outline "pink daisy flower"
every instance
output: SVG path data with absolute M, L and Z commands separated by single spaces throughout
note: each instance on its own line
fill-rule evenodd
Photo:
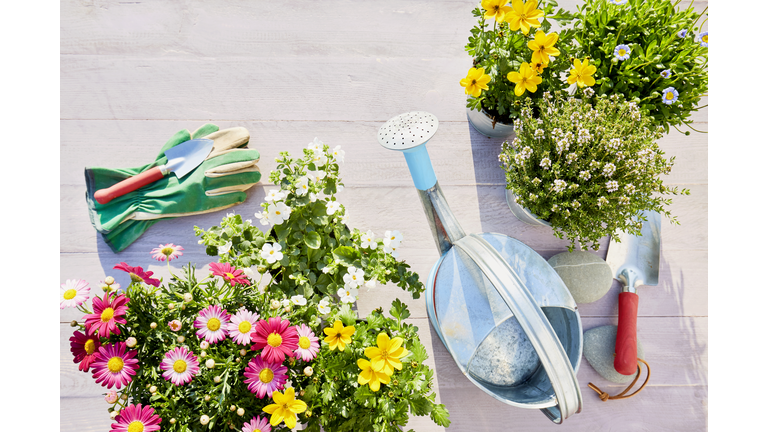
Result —
M 74 356 L 73 363 L 79 363 L 78 369 L 84 372 L 88 372 L 91 365 L 95 360 L 96 353 L 101 345 L 99 337 L 95 335 L 87 336 L 79 331 L 75 331 L 73 336 L 69 339 L 70 341 L 71 351 Z
M 169 243 L 171 244 L 161 245 L 157 248 L 152 249 L 151 253 L 153 258 L 159 261 L 170 261 L 177 258 L 184 254 L 180 251 L 184 250 L 184 248 L 180 246 Z
M 85 280 L 75 279 L 67 279 L 65 283 L 61 285 L 60 294 L 61 296 L 60 309 L 64 309 L 66 307 L 73 307 L 78 306 L 85 302 L 89 298 L 90 288 Z
M 97 352 L 95 360 L 92 364 L 93 370 L 93 376 L 97 382 L 108 388 L 116 387 L 118 389 L 132 381 L 132 376 L 136 374 L 136 370 L 139 368 L 137 359 L 135 359 L 137 351 L 133 350 L 126 350 L 126 344 L 122 341 L 115 344 L 108 344 L 100 347 Z
M 287 379 L 287 368 L 280 363 L 274 363 L 268 362 L 257 356 L 251 359 L 244 372 L 246 378 L 244 382 L 247 384 L 249 391 L 253 393 L 260 398 L 270 397 L 275 390 L 282 390 Z
M 251 334 L 255 331 L 259 316 L 259 313 L 253 313 L 244 309 L 231 316 L 231 320 L 227 325 L 227 330 L 231 338 L 238 344 L 246 345 L 251 342 Z
M 152 278 L 153 272 L 151 271 L 144 271 L 142 267 L 132 267 L 123 262 L 122 262 L 112 268 L 122 270 L 129 273 L 132 282 L 143 282 L 150 285 L 157 287 L 160 285 L 160 280 Z
M 316 357 L 320 347 L 319 340 L 308 326 L 303 323 L 295 327 L 299 336 L 298 347 L 294 351 L 297 357 L 307 362 L 311 361 Z
M 277 363 L 282 363 L 286 356 L 293 357 L 293 352 L 298 346 L 299 338 L 296 328 L 290 326 L 290 321 L 284 320 L 280 317 L 273 317 L 268 320 L 270 321 L 262 320 L 258 322 L 256 330 L 252 336 L 253 345 L 252 350 L 264 349 L 260 356 L 268 362 Z
M 237 269 L 228 263 L 209 263 L 210 270 L 214 276 L 221 276 L 224 280 L 228 282 L 233 286 L 236 284 L 249 285 L 249 281 L 245 276 L 242 270 Z
M 141 403 L 137 405 L 131 404 L 122 409 L 115 419 L 118 422 L 111 425 L 111 432 L 133 432 L 137 431 L 146 432 L 152 432 L 160 430 L 160 423 L 162 420 L 155 412 L 151 406 L 142 407 Z
M 194 327 L 199 329 L 196 333 L 199 338 L 203 339 L 209 343 L 216 343 L 226 338 L 227 334 L 227 325 L 230 319 L 230 314 L 216 305 L 209 305 L 208 307 L 200 311 L 194 323 Z
M 170 381 L 177 386 L 188 383 L 199 373 L 199 363 L 195 355 L 183 347 L 177 347 L 166 353 L 164 358 L 160 365 L 161 369 L 166 370 L 161 374 L 165 379 Z
M 271 427 L 267 418 L 260 417 L 253 417 L 251 421 L 243 424 L 242 432 L 271 432 Z
M 176 332 L 180 330 L 182 326 L 182 325 L 181 321 L 176 319 L 169 322 L 168 323 L 169 328 L 173 331 Z
M 86 333 L 90 335 L 96 334 L 100 337 L 108 337 L 112 334 L 120 335 L 120 330 L 116 324 L 126 324 L 126 320 L 123 316 L 128 309 L 127 303 L 131 300 L 123 294 L 118 295 L 113 298 L 111 293 L 106 293 L 104 298 L 94 297 L 92 301 L 94 313 L 84 315 Z

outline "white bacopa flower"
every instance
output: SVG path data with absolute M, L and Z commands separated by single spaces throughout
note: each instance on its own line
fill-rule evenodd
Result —
M 566 182 L 560 179 L 555 179 L 552 187 L 553 191 L 557 193 L 561 192 L 566 188 L 567 184 Z
M 292 296 L 290 300 L 294 305 L 299 306 L 303 306 L 307 304 L 307 302 L 306 297 L 305 299 L 303 295 L 294 295 L 296 296 Z
M 337 291 L 337 295 L 340 297 L 340 301 L 346 303 L 353 303 L 356 299 L 357 294 L 358 290 L 354 288 L 348 288 L 344 287 L 346 288 L 341 288 Z
M 354 288 L 361 286 L 364 282 L 364 269 L 359 269 L 351 265 L 348 269 L 348 273 L 343 276 L 343 280 L 345 283 L 345 287 Z
M 315 155 L 312 161 L 315 165 L 316 167 L 320 167 L 326 165 L 328 161 L 328 157 L 323 153 L 315 153 Z
M 615 165 L 612 163 L 607 163 L 603 168 L 602 174 L 606 177 L 610 177 L 615 173 L 616 169 Z
M 312 171 L 313 170 L 308 170 L 307 172 L 307 176 L 313 181 L 317 181 L 321 180 L 325 178 L 327 174 L 326 172 L 322 170 L 318 170 Z
M 324 142 L 320 141 L 316 136 L 313 141 L 309 143 L 307 148 L 313 151 L 315 153 L 313 154 L 323 153 L 323 143 Z
M 373 231 L 369 230 L 369 231 L 361 236 L 361 246 L 363 249 L 368 248 L 373 250 L 377 249 L 378 245 L 377 241 L 374 239 L 374 235 Z
M 281 190 L 272 189 L 269 192 L 265 197 L 264 200 L 267 201 L 278 201 L 284 198 L 285 198 L 285 193 Z
M 282 259 L 283 255 L 281 251 L 282 247 L 279 243 L 265 243 L 262 248 L 261 257 L 266 260 L 270 265 Z
M 376 287 L 376 279 L 373 278 L 365 282 L 365 286 L 368 288 L 372 288 Z
M 310 201 L 311 202 L 315 202 L 317 199 L 317 194 L 311 192 L 309 193 Z
M 337 184 L 336 188 L 336 192 L 337 194 L 342 192 L 344 189 L 344 185 L 338 184 Z
M 269 207 L 268 221 L 274 224 L 278 225 L 282 223 L 288 219 L 292 210 L 291 208 L 286 205 L 282 202 L 277 202 Z
M 288 299 L 282 299 L 281 302 L 281 306 L 283 307 L 287 307 L 291 305 L 291 301 Z
M 232 242 L 228 240 L 228 242 L 221 246 L 217 247 L 218 254 L 221 255 L 227 254 L 230 250 L 232 246 Z
M 268 225 L 269 223 L 269 212 L 265 211 L 261 212 L 259 212 L 255 213 L 255 217 L 258 219 L 262 226 L 263 225 Z
M 329 201 L 326 205 L 326 214 L 328 215 L 332 215 L 336 213 L 339 209 L 341 204 L 337 201 Z
M 384 236 L 383 241 L 385 246 L 394 247 L 398 247 L 403 240 L 403 236 L 399 231 L 395 230 L 386 230 Z
M 546 170 L 548 170 L 551 166 L 551 160 L 548 158 L 546 157 L 542 159 L 539 165 Z
M 330 313 L 331 311 L 330 305 L 328 301 L 324 299 L 319 302 L 319 303 L 317 308 L 319 313 L 323 314 L 321 315 L 326 315 Z
M 242 271 L 245 276 L 250 279 L 253 280 L 255 275 L 257 272 L 254 271 L 252 267 L 246 267 L 248 268 L 243 268 Z
M 341 216 L 340 221 L 341 223 L 345 225 L 349 224 L 348 223 L 349 218 L 348 214 L 345 213 Z
M 296 194 L 300 196 L 306 195 L 308 193 L 309 189 L 308 184 L 310 179 L 306 176 L 301 176 L 298 180 L 296 184 Z
M 332 154 L 334 158 L 341 161 L 342 162 L 344 162 L 344 158 L 345 152 L 346 151 L 342 150 L 340 144 L 333 149 Z
M 591 175 L 589 171 L 585 170 L 584 171 L 580 171 L 579 176 L 581 179 L 586 181 L 590 179 L 591 177 Z
M 613 180 L 606 182 L 606 187 L 608 191 L 609 192 L 613 192 L 617 190 L 618 190 L 619 186 L 617 181 Z
M 399 257 L 399 253 L 397 252 L 397 248 L 400 246 L 385 245 L 383 248 L 384 252 L 387 253 L 391 254 L 394 258 L 398 258 Z

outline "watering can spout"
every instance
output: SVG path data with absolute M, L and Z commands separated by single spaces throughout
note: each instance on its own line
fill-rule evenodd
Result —
M 438 183 L 436 182 L 434 186 L 424 191 L 420 190 L 418 192 L 427 220 L 437 247 L 441 255 L 445 254 L 458 240 L 465 236 L 465 233 L 461 227 L 450 209 Z

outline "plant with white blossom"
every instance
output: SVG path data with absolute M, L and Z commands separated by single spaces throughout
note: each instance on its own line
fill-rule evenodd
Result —
M 665 209 L 672 201 L 663 195 L 689 195 L 690 190 L 664 186 L 660 175 L 670 174 L 675 158 L 666 159 L 656 142 L 663 134 L 663 128 L 654 125 L 652 119 L 642 115 L 637 103 L 625 101 L 620 95 L 594 97 L 594 92 L 581 91 L 581 99 L 567 98 L 561 93 L 546 94 L 535 105 L 529 100 L 521 111 L 520 123 L 512 143 L 504 142 L 499 158 L 506 173 L 507 186 L 516 196 L 515 201 L 551 225 L 556 236 L 570 240 L 572 251 L 577 241 L 585 251 L 590 243 L 596 251 L 603 236 L 616 234 L 622 230 L 635 234 L 640 234 L 641 212 L 647 210 L 657 211 L 669 218 L 673 224 L 680 223 Z

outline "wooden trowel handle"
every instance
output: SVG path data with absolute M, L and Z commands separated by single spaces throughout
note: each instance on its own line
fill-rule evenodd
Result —
M 637 333 L 636 328 L 639 297 L 637 294 L 630 292 L 621 292 L 619 296 L 618 327 L 615 346 L 616 356 L 614 360 L 614 366 L 616 371 L 624 375 L 634 375 L 637 371 Z
M 101 204 L 105 204 L 118 197 L 126 194 L 146 185 L 161 179 L 164 175 L 160 167 L 155 167 L 137 175 L 124 180 L 108 188 L 99 190 L 94 193 L 94 199 Z

